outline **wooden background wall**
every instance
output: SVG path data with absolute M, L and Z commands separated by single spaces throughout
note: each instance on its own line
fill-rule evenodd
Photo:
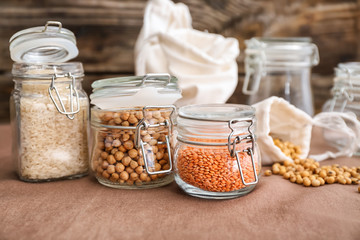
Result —
M 189 6 L 193 21 L 193 28 L 238 38 L 241 49 L 241 53 L 238 59 L 239 69 L 239 85 L 229 102 L 243 103 L 245 98 L 241 93 L 241 89 L 244 72 L 243 63 L 244 40 L 257 36 L 310 36 L 319 47 L 321 62 L 313 71 L 312 85 L 315 99 L 316 110 L 320 108 L 329 95 L 332 84 L 333 68 L 340 62 L 360 60 L 359 35 L 359 12 L 360 0 L 278 0 L 274 1 L 266 0 L 178 0 L 174 2 L 183 2 Z M 91 82 L 100 78 L 124 75 L 133 75 L 134 69 L 133 47 L 142 24 L 143 12 L 146 4 L 146 0 L 36 0 L 0 0 L 0 122 L 5 122 L 9 119 L 8 99 L 13 86 L 10 73 L 12 64 L 9 54 L 8 41 L 15 32 L 26 28 L 43 25 L 48 20 L 57 20 L 62 22 L 64 27 L 74 32 L 77 38 L 80 54 L 76 60 L 83 62 L 86 73 L 84 87 L 89 94 Z

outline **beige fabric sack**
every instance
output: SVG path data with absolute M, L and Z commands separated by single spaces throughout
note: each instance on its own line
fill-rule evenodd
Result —
M 179 85 L 182 90 L 183 98 L 176 102 L 177 107 L 190 104 L 211 103 L 225 103 L 232 94 L 237 85 L 238 79 L 238 72 L 236 59 L 239 54 L 239 50 L 238 41 L 233 38 L 225 38 L 220 35 L 194 30 L 191 25 L 192 20 L 187 6 L 181 3 L 174 4 L 171 0 L 150 0 L 147 5 L 145 10 L 143 26 L 137 40 L 135 48 L 135 63 L 136 75 L 144 75 L 148 73 L 161 73 L 166 72 L 177 77 L 179 81 Z
M 310 146 L 313 125 L 321 128 L 325 139 L 332 143 L 339 140 L 343 141 L 343 145 L 334 152 L 330 150 L 325 153 L 309 156 L 318 161 L 343 156 L 352 156 L 360 147 L 360 123 L 353 113 L 349 113 L 327 112 L 321 113 L 312 118 L 308 114 L 292 105 L 284 99 L 277 97 L 271 97 L 253 105 L 256 110 L 256 116 L 257 120 L 256 133 L 257 141 L 261 150 L 262 162 L 265 166 L 280 161 L 288 160 L 292 161 L 292 159 L 286 156 L 273 142 L 273 138 L 279 138 L 285 141 L 289 141 L 301 147 L 302 151 L 300 158 L 304 158 L 308 157 Z

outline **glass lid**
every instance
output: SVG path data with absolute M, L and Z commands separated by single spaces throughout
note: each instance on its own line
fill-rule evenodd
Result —
M 16 62 L 35 63 L 50 63 L 65 62 L 76 57 L 78 54 L 78 50 L 76 46 L 76 39 L 74 34 L 70 30 L 63 28 L 61 23 L 56 21 L 48 21 L 45 26 L 34 27 L 17 32 L 9 39 L 10 45 L 9 47 L 12 60 Z
M 225 122 L 235 119 L 253 118 L 255 112 L 253 107 L 247 105 L 233 104 L 200 104 L 198 105 L 193 105 L 185 106 L 180 108 L 178 113 L 179 117 L 189 119 L 195 120 L 210 121 L 216 121 Z
M 181 91 L 179 87 L 177 78 L 168 74 L 148 74 L 144 76 L 135 76 L 112 78 L 94 81 L 92 85 L 93 93 L 90 95 L 91 103 L 102 109 L 115 109 L 121 107 L 128 107 L 133 106 L 135 107 L 149 105 L 163 105 L 172 104 L 177 100 L 181 98 Z

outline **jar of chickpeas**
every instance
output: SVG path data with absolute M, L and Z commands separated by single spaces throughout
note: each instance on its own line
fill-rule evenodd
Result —
M 93 143 L 90 166 L 98 181 L 105 186 L 116 188 L 138 189 L 159 187 L 173 182 L 172 161 L 172 145 L 171 141 L 173 125 L 173 116 L 176 109 L 173 103 L 182 96 L 176 78 L 166 74 L 150 74 L 142 77 L 123 77 L 96 81 L 92 84 L 93 92 L 90 97 L 93 105 L 91 109 L 91 119 Z
M 251 106 L 232 104 L 207 104 L 203 105 L 192 105 L 179 108 L 177 123 L 177 130 L 178 132 L 174 163 L 175 169 L 175 182 L 188 194 L 196 197 L 212 199 L 227 199 L 242 196 L 252 191 L 258 182 L 259 175 L 261 168 L 261 159 L 254 133 L 255 119 L 254 110 Z

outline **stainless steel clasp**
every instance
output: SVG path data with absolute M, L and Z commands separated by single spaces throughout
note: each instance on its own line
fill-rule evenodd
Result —
M 75 114 L 79 112 L 80 108 L 79 96 L 78 92 L 75 87 L 75 77 L 70 73 L 68 73 L 63 75 L 53 74 L 52 79 L 48 90 L 49 92 L 50 97 L 56 108 L 59 113 L 66 115 L 69 119 L 73 120 L 75 118 Z M 63 101 L 55 84 L 55 80 L 58 78 L 68 78 L 72 80 L 69 84 L 69 88 L 68 86 L 70 92 L 69 95 L 69 103 L 70 111 L 66 111 L 65 105 Z M 57 100 L 57 101 L 55 99 L 53 95 L 53 92 L 55 92 Z M 74 104 L 76 104 L 76 108 L 74 110 Z M 60 108 L 59 106 L 57 102 L 58 101 L 60 104 Z
M 247 186 L 257 184 L 258 180 L 258 179 L 255 162 L 253 154 L 254 154 L 255 146 L 255 137 L 251 129 L 253 125 L 253 119 L 233 119 L 228 122 L 228 125 L 231 130 L 231 132 L 228 137 L 228 150 L 231 156 L 232 157 L 236 157 L 237 162 L 242 182 L 245 186 Z M 244 152 L 250 155 L 253 169 L 254 173 L 255 180 L 251 182 L 245 182 L 243 170 L 241 164 L 241 160 L 239 156 L 238 152 Z M 237 123 L 238 122 L 242 122 L 245 121 L 251 123 L 248 127 L 248 133 L 250 134 L 244 135 L 233 136 L 234 132 L 233 124 Z M 247 141 L 244 143 L 250 143 L 251 141 L 251 147 L 241 150 L 236 150 L 236 145 L 239 144 L 245 141 Z
M 168 128 L 169 134 L 171 134 L 173 125 L 172 120 L 172 116 L 175 110 L 176 110 L 175 106 L 169 105 L 165 106 L 145 106 L 142 111 L 143 111 L 143 119 L 140 120 L 136 127 L 135 134 L 135 144 L 137 148 L 141 148 L 143 155 L 146 172 L 150 175 L 169 173 L 172 171 L 172 159 L 171 154 L 170 141 L 169 136 L 165 136 L 165 142 L 157 142 L 157 144 L 166 144 L 168 156 L 169 156 L 169 164 L 170 166 L 168 170 L 156 171 L 151 171 L 150 168 L 153 167 L 154 159 L 150 159 L 149 156 L 153 156 L 153 153 L 151 147 L 148 143 L 141 140 L 141 130 L 146 130 L 149 128 L 155 128 L 164 127 Z M 169 108 L 172 110 L 168 120 L 167 118 L 163 123 L 154 124 L 149 124 L 146 120 L 146 112 L 150 109 L 161 109 L 165 109 Z M 145 146 L 148 145 L 148 147 Z

